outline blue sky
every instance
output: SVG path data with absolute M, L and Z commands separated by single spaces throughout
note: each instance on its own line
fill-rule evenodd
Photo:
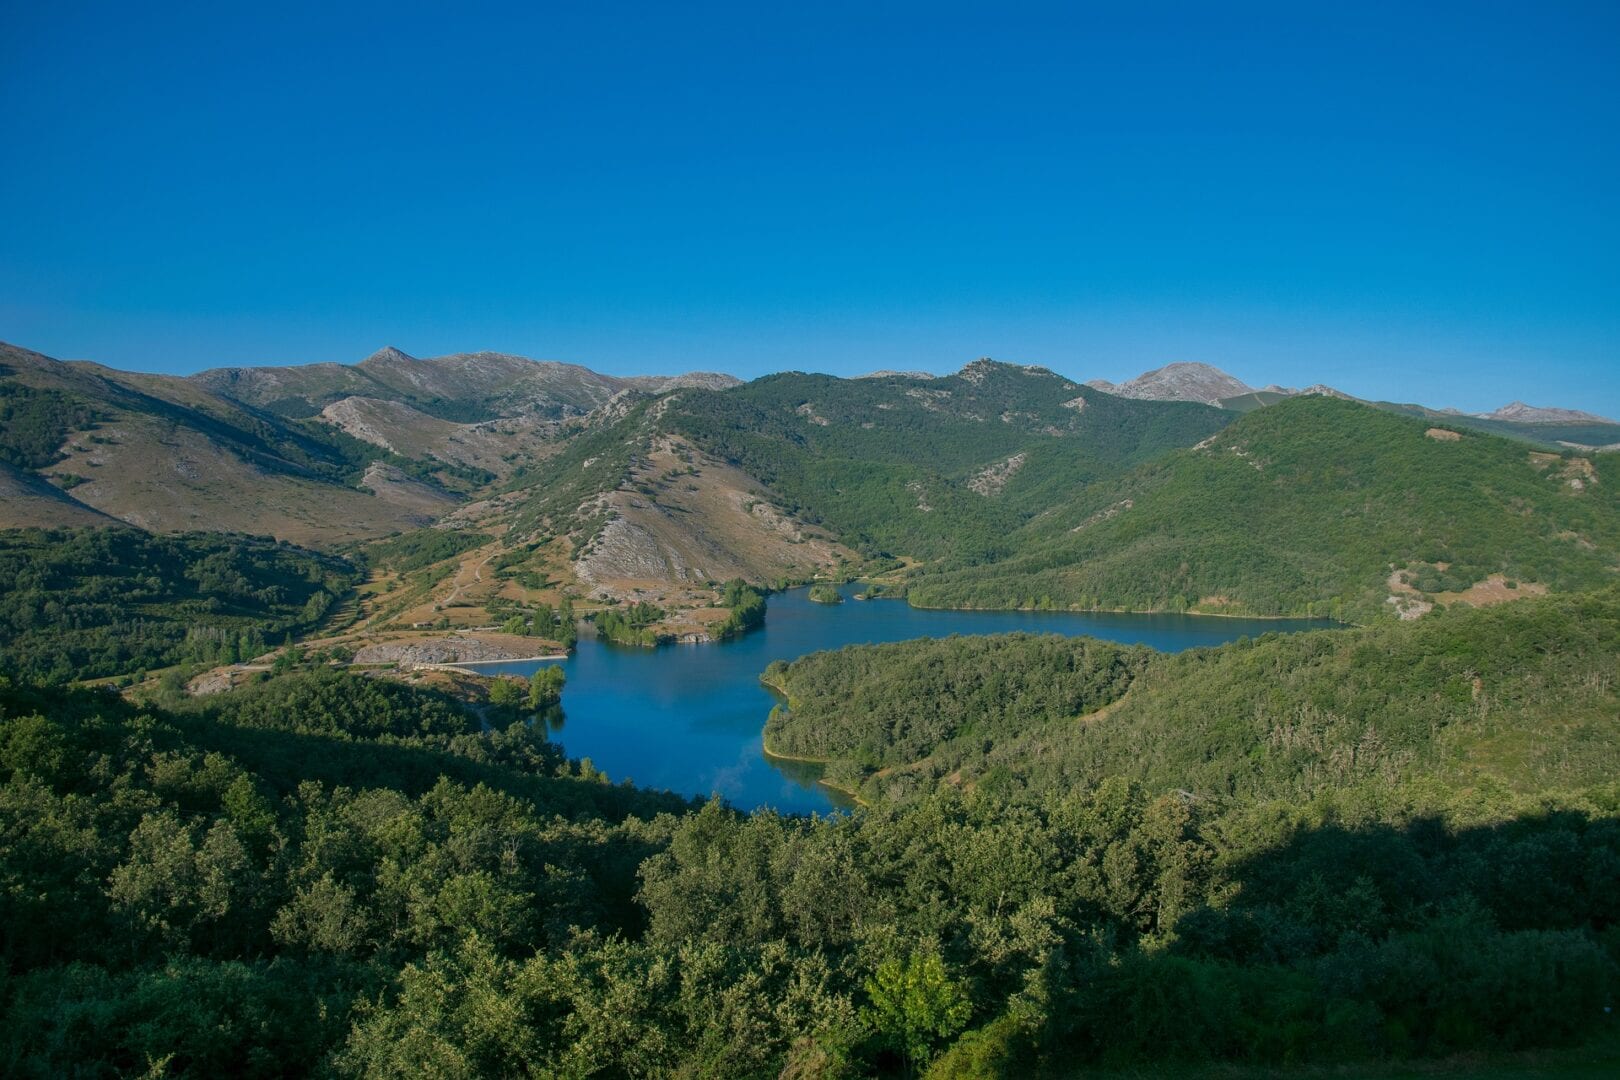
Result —
M 1514 398 L 1620 415 L 1620 4 L 959 4 L 103 5 L 6 3 L 0 42 L 0 338 L 57 356 L 174 373 L 227 364 L 357 360 L 386 342 L 419 356 L 484 348 L 579 362 L 606 372 L 949 369 L 982 355 L 1116 380 L 1173 360 L 1206 360 L 1256 384 L 1329 382 L 1357 394 L 1484 410 Z

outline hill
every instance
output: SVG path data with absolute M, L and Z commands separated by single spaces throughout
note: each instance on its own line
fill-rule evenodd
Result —
M 183 662 L 216 663 L 252 659 L 295 634 L 311 631 L 360 577 L 356 567 L 343 560 L 256 537 L 206 533 L 155 536 L 123 526 L 98 528 L 0 530 L 0 669 L 38 679 L 67 680 L 126 674 Z
M 1201 405 L 1127 401 L 1081 386 L 1048 371 L 979 360 L 949 377 L 873 376 L 852 380 L 798 373 L 773 375 L 721 392 L 687 388 L 652 402 L 624 403 L 618 416 L 585 433 L 543 468 L 515 473 L 506 497 L 517 536 L 566 536 L 587 574 L 598 580 L 714 579 L 725 552 L 758 552 L 751 565 L 725 564 L 756 580 L 768 570 L 795 579 L 836 568 L 839 560 L 957 557 L 968 561 L 1009 553 L 1008 534 L 1092 484 L 1177 446 L 1188 446 L 1228 423 L 1231 414 Z
M 331 543 L 389 533 L 431 522 L 459 500 L 455 491 L 479 476 L 468 471 L 411 459 L 355 439 L 327 425 L 289 419 L 218 396 L 185 379 L 120 372 L 83 362 L 65 363 L 9 345 L 0 345 L 0 408 L 7 420 L 0 432 L 0 458 L 12 469 L 7 487 L 27 497 L 0 501 L 0 526 L 85 524 L 99 515 L 155 531 L 215 530 L 267 534 L 299 542 Z M 51 483 L 61 495 L 43 493 L 39 482 Z
M 1609 676 L 1620 649 L 1620 588 L 1597 593 L 1539 598 L 1482 610 L 1460 608 L 1423 620 L 1347 630 L 1280 635 L 1172 655 L 1091 640 L 1019 635 L 851 647 L 773 666 L 765 678 L 787 698 L 766 724 L 767 745 L 777 753 L 832 761 L 831 775 L 873 803 L 903 799 L 945 784 L 1017 798 L 1093 787 L 1109 778 L 1128 778 L 1152 794 L 1176 793 L 1222 806 L 1273 798 L 1306 801 L 1337 791 L 1432 784 L 1444 790 L 1533 792 L 1602 784 L 1620 768 L 1620 690 Z
M 1247 413 L 1195 447 L 1171 452 L 1116 481 L 1084 489 L 1007 540 L 1019 553 L 991 564 L 922 568 L 909 583 L 910 599 L 922 606 L 1125 608 L 1320 615 L 1352 620 L 1419 614 L 1431 604 L 1477 601 L 1517 592 L 1588 588 L 1612 581 L 1620 560 L 1620 460 L 1610 455 L 1540 452 L 1515 441 L 1390 413 L 1351 401 L 1311 395 Z
M 1219 406 L 1224 400 L 1261 393 L 1212 365 L 1194 362 L 1176 362 L 1148 372 L 1117 386 L 1105 380 L 1090 380 L 1087 385 L 1111 394 L 1134 399 L 1192 401 Z

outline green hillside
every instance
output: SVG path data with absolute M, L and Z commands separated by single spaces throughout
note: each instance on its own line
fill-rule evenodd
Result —
M 294 634 L 310 631 L 359 578 L 359 570 L 344 560 L 257 537 L 211 533 L 156 536 L 124 527 L 2 531 L 0 540 L 0 668 L 35 678 L 64 680 L 123 674 L 185 662 L 212 663 L 251 659 Z
M 529 500 L 516 516 L 521 528 L 591 533 L 590 513 L 575 513 L 599 494 L 628 484 L 631 470 L 657 440 L 674 438 L 740 469 L 775 495 L 782 509 L 870 557 L 952 557 L 969 561 L 1009 555 L 1008 534 L 1088 486 L 1174 448 L 1189 446 L 1218 430 L 1232 418 L 1220 409 L 1194 404 L 1123 400 L 1081 386 L 1048 371 L 980 360 L 950 377 L 933 379 L 899 376 L 852 379 L 797 373 L 771 375 L 725 391 L 684 389 L 656 403 L 634 405 L 610 426 L 584 431 L 561 455 L 515 477 L 511 487 Z
M 1412 586 L 1438 600 L 1496 574 L 1519 585 L 1561 590 L 1595 587 L 1613 579 L 1620 560 L 1620 457 L 1534 451 L 1522 443 L 1400 416 L 1359 404 L 1325 397 L 1303 397 L 1249 413 L 1198 447 L 1168 453 L 1119 481 L 1087 487 L 1007 541 L 1019 553 L 989 566 L 944 565 L 920 572 L 910 585 L 911 602 L 924 606 L 1129 608 L 1325 615 L 1360 621 L 1392 611 L 1390 572 L 1410 570 Z
M 1178 791 L 1217 803 L 1274 798 L 1307 799 L 1360 784 L 1391 787 L 1432 782 L 1445 789 L 1533 791 L 1590 786 L 1620 774 L 1620 689 L 1613 677 L 1620 646 L 1620 588 L 1543 598 L 1477 610 L 1462 607 L 1412 623 L 1265 637 L 1171 655 L 1086 639 L 1016 635 L 850 647 L 772 666 L 765 679 L 787 697 L 766 726 L 766 745 L 775 752 L 832 761 L 831 775 L 872 801 L 888 801 L 948 783 L 1010 794 L 1086 789 L 1111 778 L 1129 778 L 1154 793 Z

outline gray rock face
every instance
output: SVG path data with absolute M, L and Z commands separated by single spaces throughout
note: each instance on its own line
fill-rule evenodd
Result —
M 1253 388 L 1213 366 L 1195 362 L 1176 362 L 1143 374 L 1122 384 L 1113 384 L 1105 380 L 1091 380 L 1086 385 L 1110 394 L 1135 399 L 1189 401 L 1215 405 L 1223 399 L 1255 392 Z
M 1490 413 L 1477 414 L 1480 418 L 1528 423 L 1613 423 L 1616 422 L 1584 411 L 1563 408 L 1530 406 L 1520 401 L 1515 401 Z
M 402 665 L 421 664 L 438 664 L 519 659 L 518 655 L 506 649 L 476 639 L 456 637 L 404 643 L 367 645 L 354 654 L 354 664 L 398 663 Z

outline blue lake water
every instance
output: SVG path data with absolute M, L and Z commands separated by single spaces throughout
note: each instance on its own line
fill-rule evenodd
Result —
M 845 604 L 811 603 L 804 588 L 770 596 L 765 627 L 729 642 L 650 649 L 616 646 L 584 638 L 564 665 L 568 677 L 561 702 L 565 718 L 553 735 L 573 758 L 587 758 L 613 780 L 705 797 L 716 792 L 742 810 L 769 806 L 786 813 L 824 812 L 846 805 L 842 797 L 817 783 L 818 768 L 766 759 L 762 746 L 762 728 L 776 697 L 757 681 L 770 662 L 851 644 L 891 642 L 915 638 L 1019 631 L 1081 635 L 1175 651 L 1274 632 L 1319 628 L 1328 624 L 1303 620 L 1260 620 L 1164 614 L 945 611 L 917 609 L 900 600 L 852 600 L 858 586 L 844 586 Z M 478 664 L 479 671 L 528 675 L 541 663 Z

